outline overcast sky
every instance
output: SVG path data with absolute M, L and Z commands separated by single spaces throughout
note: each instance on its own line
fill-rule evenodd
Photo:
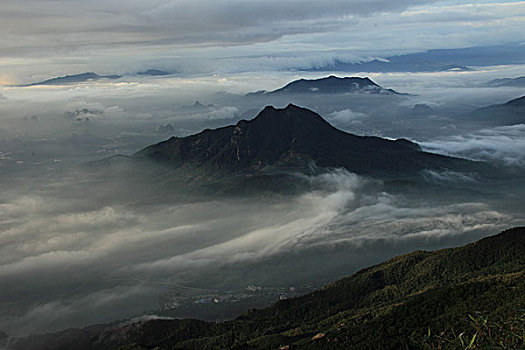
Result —
M 470 0 L 448 1 L 413 0 L 315 0 L 226 0 L 222 1 L 202 0 L 116 0 L 112 1 L 92 0 L 2 0 L 0 15 L 0 83 L 26 82 L 60 75 L 91 71 L 102 73 L 128 73 L 150 68 L 201 74 L 235 72 L 244 63 L 244 70 L 271 70 L 320 64 L 336 59 L 357 60 L 436 48 L 455 48 L 490 45 L 525 41 L 525 1 L 490 1 Z

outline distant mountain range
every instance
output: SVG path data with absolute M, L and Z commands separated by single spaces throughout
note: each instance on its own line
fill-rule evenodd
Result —
M 347 77 L 341 78 L 332 75 L 328 77 L 317 79 L 302 79 L 293 81 L 281 88 L 271 91 L 265 91 L 263 90 L 248 94 L 246 96 L 276 95 L 299 94 L 332 94 L 355 93 L 384 94 L 392 94 L 401 95 L 401 94 L 391 89 L 386 89 L 380 86 L 367 77 L 363 78 L 357 77 Z
M 209 110 L 215 106 L 211 105 L 204 105 L 198 101 L 196 101 L 193 105 L 189 105 L 181 106 L 178 110 L 179 112 L 186 113 L 201 113 L 211 111 Z
M 378 265 L 367 268 L 304 296 L 279 301 L 264 309 L 248 311 L 234 320 L 216 324 L 197 320 L 150 320 L 93 326 L 81 329 L 70 329 L 59 333 L 18 339 L 11 342 L 11 349 L 38 350 L 88 350 L 111 349 L 129 350 L 164 349 L 390 349 L 436 349 L 495 348 L 520 349 L 524 347 L 523 331 L 524 327 L 523 310 L 525 303 L 525 227 L 511 229 L 462 247 L 439 250 L 434 252 L 418 251 L 391 259 Z
M 173 137 L 166 141 L 147 147 L 134 155 L 132 159 L 149 159 L 179 169 L 183 169 L 203 175 L 214 177 L 218 174 L 271 174 L 276 172 L 293 170 L 307 173 L 316 168 L 345 168 L 354 173 L 386 179 L 418 178 L 423 169 L 462 171 L 472 171 L 483 169 L 482 164 L 461 159 L 438 155 L 421 151 L 418 145 L 405 139 L 389 140 L 377 137 L 367 137 L 350 134 L 335 128 L 313 111 L 290 104 L 287 108 L 277 109 L 270 106 L 265 108 L 252 120 L 241 120 L 236 124 L 213 130 L 208 129 L 194 135 L 182 138 Z
M 482 126 L 490 127 L 491 126 L 506 126 L 520 124 L 525 124 L 525 95 L 519 98 L 511 100 L 503 104 L 494 105 L 478 109 L 472 112 L 459 116 L 457 120 L 462 121 L 479 123 Z
M 27 84 L 21 86 L 28 86 L 51 85 L 64 85 L 80 83 L 90 81 L 95 81 L 105 79 L 113 80 L 118 79 L 123 77 L 120 75 L 99 75 L 93 72 L 86 72 L 83 73 L 58 77 L 53 78 L 38 82 Z M 153 69 L 148 69 L 148 70 L 137 73 L 137 75 L 148 76 L 162 76 L 172 74 L 167 72 L 159 70 Z
M 50 85 L 63 85 L 79 83 L 89 81 L 94 81 L 104 79 L 118 79 L 123 76 L 117 75 L 110 75 L 102 76 L 92 72 L 88 72 L 74 75 L 68 75 L 54 78 L 46 80 L 39 82 L 28 84 L 22 86 L 27 86 Z
M 492 80 L 488 82 L 484 85 L 494 87 L 525 87 L 525 76 L 521 76 L 523 77 L 511 78 L 505 78 Z
M 148 69 L 148 70 L 137 73 L 138 75 L 155 76 L 162 76 L 172 74 L 161 70 L 153 69 Z
M 367 62 L 358 63 L 344 62 L 336 60 L 332 63 L 323 66 L 307 69 L 307 71 L 332 71 L 351 72 L 355 73 L 360 72 L 436 72 L 456 70 L 461 71 L 467 71 L 471 69 L 469 67 L 450 63 L 443 63 L 430 61 L 416 56 L 408 56 L 395 56 L 382 60 L 377 59 Z
M 356 72 L 434 72 L 454 70 L 469 70 L 474 66 L 487 66 L 496 65 L 519 64 L 525 63 L 525 46 L 520 43 L 512 44 L 483 47 L 476 47 L 457 49 L 443 49 L 429 50 L 425 52 L 393 56 L 374 60 L 367 62 L 344 62 L 338 59 L 332 63 L 306 69 L 297 69 L 304 71 L 329 71 Z

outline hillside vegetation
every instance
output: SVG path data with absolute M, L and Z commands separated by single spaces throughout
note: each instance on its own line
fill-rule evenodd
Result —
M 232 321 L 217 324 L 194 320 L 153 320 L 106 328 L 102 332 L 83 338 L 90 340 L 75 344 L 76 349 L 310 349 L 465 349 L 485 348 L 514 349 L 523 348 L 525 304 L 525 228 L 514 228 L 465 246 L 431 252 L 416 251 L 360 271 L 307 295 L 278 302 L 264 309 L 250 311 Z M 34 346 L 37 339 L 19 341 L 18 349 L 67 349 L 67 332 L 47 339 L 47 345 Z

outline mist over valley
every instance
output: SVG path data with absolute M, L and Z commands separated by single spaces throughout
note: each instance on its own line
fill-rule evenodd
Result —
M 474 311 L 509 321 L 519 307 L 523 287 L 522 228 L 525 224 L 525 108 L 523 36 L 519 29 L 525 17 L 524 2 L 473 1 L 333 2 L 326 6 L 307 1 L 285 3 L 250 1 L 215 3 L 207 2 L 104 3 L 66 4 L 61 8 L 47 0 L 24 5 L 9 0 L 0 14 L 0 26 L 7 34 L 0 44 L 0 349 L 68 349 L 76 338 L 78 349 L 259 349 L 344 348 L 352 343 L 393 348 L 401 344 L 421 349 L 429 326 L 447 331 L 464 325 Z M 408 314 L 417 309 L 422 320 Z M 377 335 L 367 343 L 365 334 Z

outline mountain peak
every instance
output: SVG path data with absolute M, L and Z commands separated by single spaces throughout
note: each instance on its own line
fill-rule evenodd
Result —
M 178 167 L 188 167 L 214 174 L 220 169 L 230 173 L 242 173 L 263 170 L 282 170 L 287 169 L 309 172 L 313 163 L 321 168 L 344 168 L 356 173 L 384 178 L 415 177 L 424 169 L 453 169 L 464 166 L 466 161 L 422 152 L 417 145 L 407 140 L 394 141 L 375 137 L 356 136 L 335 128 L 318 114 L 308 109 L 291 104 L 284 108 L 266 107 L 253 119 L 240 121 L 236 124 L 213 130 L 206 130 L 201 133 L 182 138 L 173 138 L 155 145 L 150 146 L 137 153 L 134 157 L 154 159 Z
M 136 73 L 139 75 L 157 76 L 169 75 L 170 73 L 161 70 L 155 69 L 148 69 L 148 70 Z
M 122 77 L 119 75 L 99 75 L 93 72 L 87 72 L 78 74 L 71 75 L 67 75 L 46 80 L 40 82 L 23 85 L 22 86 L 52 85 L 64 85 L 71 84 L 80 83 L 88 81 L 94 81 L 102 79 L 118 79 Z
M 360 82 L 364 85 L 367 85 L 380 86 L 374 82 L 368 77 L 363 77 L 365 78 L 359 77 L 338 77 L 334 75 L 331 75 L 325 78 L 317 79 L 317 81 L 321 81 L 325 80 L 333 82 L 338 81 L 359 82 Z
M 265 113 L 263 112 L 280 111 L 288 113 L 291 113 L 298 110 L 312 112 L 313 114 L 317 114 L 316 113 L 306 108 L 301 107 L 296 105 L 292 103 L 289 103 L 286 107 L 282 108 L 276 108 L 272 105 L 269 105 L 264 108 L 259 114 L 259 115 Z
M 309 80 L 307 79 L 302 79 L 291 82 L 282 88 L 274 91 L 272 93 L 281 92 L 303 93 L 306 92 L 335 93 L 354 92 L 367 89 L 377 89 L 381 87 L 367 77 L 363 78 L 357 77 L 345 77 L 341 78 L 331 74 L 330 76 L 318 79 Z
M 305 109 L 303 108 L 302 108 L 294 104 L 290 103 L 289 103 L 285 109 L 288 110 L 301 109 Z
M 391 89 L 386 89 L 377 84 L 368 77 L 338 77 L 334 75 L 330 75 L 330 76 L 317 79 L 301 79 L 293 81 L 283 87 L 273 91 L 267 92 L 260 92 L 249 94 L 247 95 L 276 94 L 293 94 L 297 93 L 302 94 L 321 94 L 330 93 L 334 94 L 347 93 L 389 94 L 400 94 Z
M 249 121 L 243 120 L 236 125 L 247 123 L 255 126 L 264 128 L 266 132 L 273 132 L 272 129 L 289 129 L 295 131 L 301 130 L 306 131 L 314 123 L 315 127 L 328 128 L 333 130 L 337 130 L 326 121 L 318 114 L 308 109 L 290 103 L 284 108 L 276 108 L 270 105 L 266 107 L 253 119 Z M 262 124 L 269 123 L 266 125 Z

